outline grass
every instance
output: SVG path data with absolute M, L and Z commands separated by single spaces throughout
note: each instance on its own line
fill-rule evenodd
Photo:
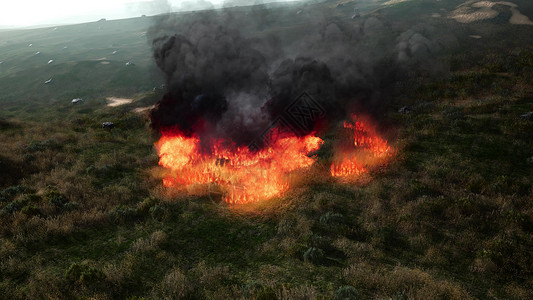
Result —
M 533 122 L 520 118 L 520 114 L 533 110 L 533 49 L 527 45 L 510 45 L 502 52 L 498 43 L 491 47 L 472 45 L 447 57 L 451 75 L 438 79 L 405 78 L 382 121 L 394 129 L 391 141 L 399 152 L 389 165 L 375 170 L 359 181 L 344 184 L 312 173 L 283 197 L 248 206 L 229 207 L 206 196 L 188 196 L 162 188 L 154 137 L 145 115 L 131 111 L 136 107 L 149 106 L 160 100 L 161 92 L 151 90 L 158 80 L 147 82 L 151 68 L 147 46 L 137 39 L 147 24 L 132 27 L 138 20 L 106 23 L 105 39 L 97 23 L 21 32 L 0 32 L 6 39 L 0 46 L 0 54 L 10 57 L 0 71 L 0 143 L 0 295 L 12 299 L 72 298 L 89 299 L 149 299 L 153 298 L 218 299 L 346 299 L 452 299 L 491 298 L 532 299 L 533 211 L 530 206 L 533 182 Z M 72 40 L 69 54 L 52 65 L 37 66 L 20 47 L 43 44 L 43 53 L 52 52 L 66 40 Z M 125 67 L 126 57 L 113 59 L 108 66 L 94 60 L 117 48 L 136 58 L 135 70 Z M 113 108 L 105 106 L 107 96 L 133 96 L 134 103 Z M 52 67 L 57 85 L 43 86 Z M 116 123 L 111 132 L 100 128 L 104 120 Z M 328 150 L 319 153 L 319 165 L 330 159 Z M 408 104 L 414 112 L 403 115 L 396 110 Z M 73 106 L 69 100 L 83 95 L 85 103 Z M 394 9 L 400 12 L 405 8 L 398 4 Z

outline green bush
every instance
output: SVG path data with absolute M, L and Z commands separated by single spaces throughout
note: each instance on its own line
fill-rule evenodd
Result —
M 252 281 L 248 283 L 243 287 L 243 293 L 244 297 L 248 299 L 251 298 L 255 298 L 264 288 L 259 282 L 255 281 Z
M 319 248 L 313 247 L 311 247 L 307 249 L 303 255 L 303 258 L 305 262 L 309 262 L 315 264 L 319 264 L 324 262 L 325 258 L 325 254 L 323 250 Z
M 85 263 L 72 263 L 66 271 L 64 275 L 65 279 L 72 283 L 77 283 L 86 284 L 98 282 L 104 278 L 104 274 L 99 270 Z
M 38 152 L 43 151 L 47 149 L 59 149 L 61 146 L 58 142 L 53 139 L 47 139 L 49 140 L 41 141 L 33 141 L 25 147 L 25 152 L 30 153 Z
M 21 210 L 22 213 L 28 216 L 36 216 L 41 214 L 40 210 L 37 206 L 33 205 L 26 205 L 28 206 L 24 206 Z
M 263 287 L 262 289 L 258 290 L 255 296 L 255 299 L 258 300 L 274 300 L 278 299 L 276 294 L 274 290 L 270 287 Z
M 29 203 L 40 203 L 42 199 L 42 197 L 40 195 L 36 194 L 28 194 L 24 196 L 23 199 Z
M 426 195 L 435 196 L 439 195 L 438 191 L 432 187 L 418 180 L 415 179 L 410 182 L 408 188 L 412 198 L 415 198 Z
M 63 209 L 66 211 L 71 211 L 79 209 L 82 206 L 77 202 L 69 202 L 63 205 Z
M 116 122 L 117 127 L 122 127 L 120 128 L 129 129 L 140 128 L 144 126 L 145 121 L 137 114 L 127 114 L 127 115 L 120 119 Z
M 335 291 L 334 298 L 336 300 L 353 300 L 360 299 L 360 295 L 356 288 L 352 286 L 341 286 Z
M 86 170 L 86 174 L 95 176 L 99 179 L 104 180 L 108 180 L 121 177 L 121 172 L 123 171 L 123 167 L 121 165 L 117 164 L 106 164 L 100 167 L 96 167 L 93 165 L 89 166 Z
M 54 206 L 59 208 L 63 208 L 63 207 L 68 201 L 65 196 L 61 194 L 55 186 L 47 186 L 46 191 L 45 189 L 44 197 L 48 203 Z
M 30 188 L 22 185 L 18 185 L 16 186 L 11 186 L 1 191 L 0 192 L 0 197 L 11 198 L 11 199 L 16 196 L 25 193 L 32 192 L 34 191 Z
M 328 212 L 326 213 L 320 217 L 320 223 L 326 225 L 343 224 L 344 222 L 344 217 L 343 215 L 339 213 Z
M 23 156 L 23 161 L 29 163 L 27 162 L 31 162 L 35 160 L 35 156 L 33 154 L 25 153 Z
M 118 223 L 128 222 L 132 221 L 136 219 L 138 215 L 136 209 L 124 206 L 118 206 L 114 208 L 108 213 L 110 219 L 114 222 L 120 222 Z
M 96 167 L 94 165 L 90 165 L 90 166 L 86 168 L 86 174 L 90 175 L 95 173 L 96 171 Z
M 148 214 L 151 210 L 151 208 L 155 206 L 158 202 L 158 199 L 151 197 L 146 197 L 142 202 L 138 203 L 137 208 L 137 212 L 140 214 L 144 215 Z
M 163 218 L 165 211 L 165 210 L 163 207 L 156 204 L 152 207 L 149 209 L 151 217 L 157 220 L 161 220 Z
M 44 149 L 44 147 L 41 142 L 37 141 L 33 141 L 28 145 L 26 146 L 25 151 L 26 152 L 32 153 L 34 152 L 43 151 Z
M 21 200 L 15 200 L 6 205 L 4 208 L 2 208 L 1 212 L 5 214 L 11 214 L 15 212 L 20 211 L 26 204 L 26 202 Z
M 393 299 L 396 300 L 407 300 L 408 298 L 408 296 L 406 292 L 404 291 L 400 291 L 395 294 Z
M 24 175 L 24 170 L 26 166 L 18 162 L 0 155 L 0 187 L 16 184 Z
M 308 243 L 310 247 L 313 247 L 321 249 L 326 249 L 331 247 L 331 246 L 328 240 L 321 236 L 316 234 L 313 234 L 308 237 L 309 241 Z
M 7 129 L 15 127 L 15 124 L 12 123 L 6 120 L 0 119 L 0 129 Z

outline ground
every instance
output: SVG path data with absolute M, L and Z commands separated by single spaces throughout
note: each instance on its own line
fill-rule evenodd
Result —
M 145 32 L 153 21 L 150 17 L 0 33 L 0 172 L 0 298 L 19 299 L 59 298 L 64 299 L 238 298 L 253 299 L 438 299 L 533 299 L 533 212 L 531 205 L 533 190 L 533 121 L 519 117 L 533 110 L 533 48 L 530 43 L 533 26 L 509 24 L 508 6 L 495 6 L 502 18 L 459 24 L 449 15 L 464 1 L 412 1 L 361 7 L 363 17 L 373 16 L 388 22 L 406 22 L 406 13 L 459 32 L 458 48 L 440 58 L 450 66 L 447 77 L 410 77 L 398 83 L 393 100 L 382 109 L 383 134 L 399 152 L 392 161 L 354 182 L 340 182 L 308 173 L 305 180 L 281 197 L 234 208 L 207 196 L 191 196 L 163 188 L 154 144 L 159 136 L 150 129 L 146 108 L 155 104 L 164 93 L 162 76 L 156 72 Z M 285 23 L 248 33 L 253 37 L 281 31 L 296 35 L 306 27 L 291 18 L 289 13 Z M 317 14 L 331 5 L 336 16 L 352 17 L 353 8 L 331 1 L 302 8 Z M 533 6 L 527 1 L 514 1 L 521 13 L 533 18 Z M 113 107 L 108 97 L 133 99 Z M 104 121 L 113 121 L 116 127 L 110 131 L 100 128 Z M 403 105 L 413 109 L 407 114 L 397 112 Z M 70 100 L 83 97 L 84 103 L 73 105 Z M 289 7 L 296 12 L 300 6 Z

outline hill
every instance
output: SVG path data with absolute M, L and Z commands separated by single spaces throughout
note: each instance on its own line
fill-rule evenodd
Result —
M 359 103 L 360 111 L 373 119 L 378 131 L 398 150 L 392 161 L 351 182 L 336 181 L 311 168 L 284 196 L 242 206 L 230 206 L 212 194 L 196 195 L 162 187 L 162 169 L 154 145 L 160 134 L 151 130 L 148 110 L 166 94 L 165 79 L 154 63 L 151 45 L 154 32 L 163 32 L 162 21 L 179 26 L 201 14 L 196 12 L 37 29 L 0 31 L 0 228 L 0 298 L 19 299 L 154 299 L 472 299 L 477 298 L 532 299 L 533 215 L 531 204 L 533 189 L 533 121 L 520 115 L 533 111 L 533 49 L 530 38 L 533 26 L 511 23 L 512 6 L 494 3 L 490 18 L 458 23 L 456 9 L 463 7 L 464 14 L 479 13 L 475 1 L 405 1 L 333 1 L 266 6 L 237 7 L 217 12 L 231 14 L 245 39 L 265 54 L 265 60 L 274 61 L 302 50 L 307 55 L 322 54 L 324 59 L 350 42 L 357 46 L 354 51 L 330 59 L 351 58 L 366 72 L 355 81 L 381 86 L 380 76 L 405 58 L 398 77 L 377 98 Z M 513 0 L 521 14 L 533 18 L 533 3 Z M 317 166 L 329 162 L 327 149 L 317 154 Z M 326 144 L 335 142 L 339 137 L 327 132 L 323 137 Z M 315 40 L 317 36 L 332 46 L 325 51 Z M 101 127 L 106 121 L 115 123 L 111 131 Z M 73 98 L 85 99 L 73 105 Z

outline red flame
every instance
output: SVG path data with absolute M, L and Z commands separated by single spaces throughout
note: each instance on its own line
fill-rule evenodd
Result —
M 384 163 L 387 159 L 393 155 L 394 149 L 388 145 L 387 141 L 380 137 L 372 126 L 368 126 L 369 122 L 364 122 L 358 119 L 357 115 L 352 115 L 352 122 L 344 122 L 344 128 L 351 131 L 353 135 L 353 147 L 346 147 L 341 149 L 337 149 L 336 157 L 335 161 L 331 164 L 330 171 L 331 176 L 336 177 L 356 177 L 364 173 L 368 172 L 368 168 Z
M 225 194 L 225 201 L 232 204 L 247 203 L 280 195 L 289 188 L 287 177 L 289 173 L 295 170 L 311 166 L 316 161 L 309 154 L 319 149 L 322 143 L 321 139 L 311 135 L 300 138 L 292 136 L 280 138 L 274 141 L 267 147 L 256 152 L 251 151 L 248 147 L 228 147 L 221 141 L 215 141 L 209 154 L 202 153 L 199 139 L 194 137 L 164 135 L 156 145 L 160 158 L 159 164 L 173 171 L 173 176 L 168 176 L 162 180 L 165 187 L 170 187 L 178 185 L 186 186 L 194 184 L 203 184 L 214 183 L 222 187 Z
M 232 204 L 243 204 L 282 195 L 289 187 L 290 172 L 312 166 L 317 158 L 309 155 L 319 149 L 323 143 L 322 139 L 313 135 L 302 137 L 287 135 L 274 139 L 270 139 L 268 145 L 258 151 L 252 151 L 247 147 L 235 147 L 222 140 L 217 140 L 213 142 L 208 154 L 202 151 L 200 139 L 172 132 L 164 132 L 162 138 L 155 144 L 160 158 L 159 164 L 171 171 L 171 175 L 167 175 L 163 180 L 163 186 L 168 187 L 188 187 L 200 184 L 208 185 L 213 184 L 221 188 L 225 202 Z M 374 129 L 365 122 L 358 120 L 356 116 L 352 116 L 352 122 L 345 122 L 344 127 L 353 137 L 353 144 L 336 150 L 334 162 L 330 165 L 330 175 L 337 178 L 353 178 L 367 172 L 369 168 L 382 163 L 393 154 L 393 148 L 383 139 L 377 135 Z

